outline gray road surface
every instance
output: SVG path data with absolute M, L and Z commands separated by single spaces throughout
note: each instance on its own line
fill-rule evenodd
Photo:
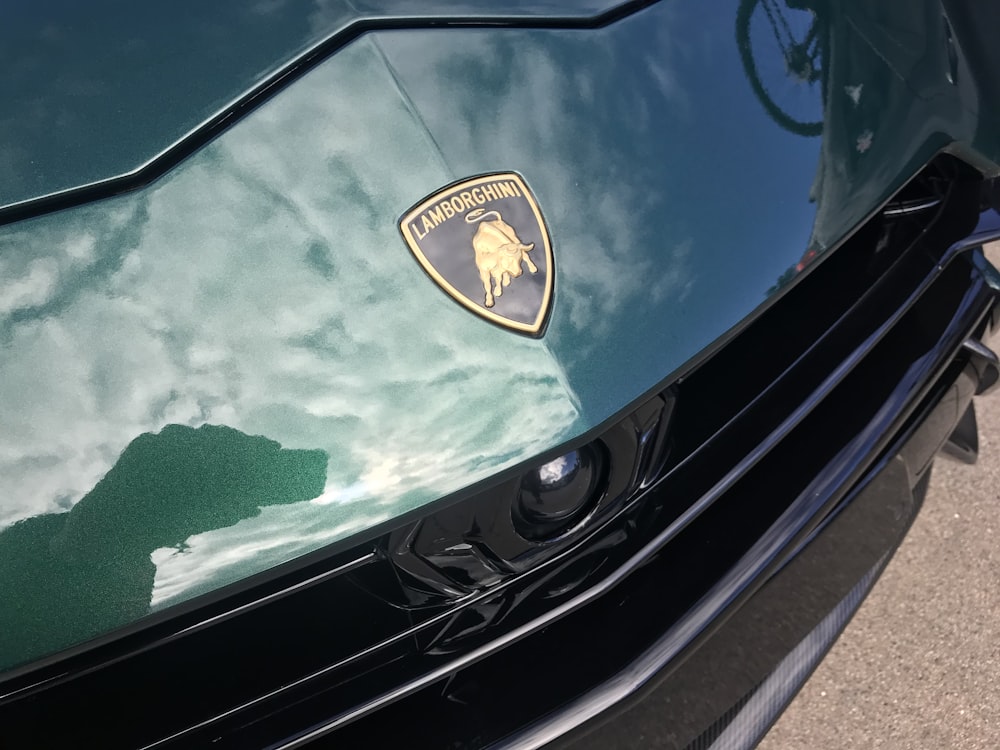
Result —
M 866 602 L 800 694 L 762 743 L 762 750 L 840 750 L 850 748 L 997 750 L 1000 744 L 1000 468 L 1000 392 L 976 401 L 980 432 L 980 463 L 971 467 L 938 459 L 926 502 L 913 528 Z M 1000 267 L 1000 242 L 989 249 L 988 256 Z

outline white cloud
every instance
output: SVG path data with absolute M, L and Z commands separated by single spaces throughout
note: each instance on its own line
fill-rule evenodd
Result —
M 544 342 L 507 333 L 464 312 L 427 279 L 399 237 L 393 220 L 418 196 L 450 179 L 422 124 L 393 92 L 381 59 L 369 41 L 359 41 L 143 193 L 44 218 L 16 231 L 0 229 L 0 241 L 21 259 L 35 291 L 18 293 L 30 315 L 0 321 L 7 337 L 0 365 L 0 527 L 29 516 L 66 509 L 92 489 L 132 439 L 170 424 L 223 424 L 297 448 L 323 449 L 330 457 L 326 489 L 319 501 L 272 507 L 227 529 L 208 530 L 189 539 L 185 550 L 151 550 L 157 569 L 154 602 L 170 602 L 268 567 L 489 476 L 500 466 L 523 460 L 580 430 L 577 400 Z M 328 249 L 331 268 L 321 274 L 308 260 L 312 246 Z M 372 125 L 392 122 L 392 132 Z

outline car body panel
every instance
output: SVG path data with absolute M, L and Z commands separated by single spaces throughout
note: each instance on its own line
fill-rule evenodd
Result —
M 948 147 L 987 164 L 997 153 L 970 109 L 914 93 L 912 77 L 899 76 L 854 24 L 833 30 L 834 41 L 850 53 L 835 60 L 822 138 L 805 138 L 775 124 L 746 83 L 729 11 L 707 19 L 694 2 L 662 2 L 598 29 L 472 28 L 381 30 L 364 34 L 307 72 L 151 185 L 104 200 L 0 227 L 0 526 L 0 584 L 17 601 L 18 625 L 1 627 L 0 669 L 30 661 L 370 529 L 544 457 L 614 419 L 768 304 L 802 271 L 801 257 L 833 248 L 937 152 Z M 552 237 L 556 281 L 548 328 L 539 340 L 502 330 L 470 314 L 443 293 L 413 260 L 397 229 L 398 218 L 415 202 L 459 178 L 509 169 L 520 173 L 535 195 Z M 93 159 L 39 182 L 17 186 L 13 200 L 116 175 L 180 136 L 231 97 L 319 38 L 296 32 L 251 66 L 174 120 L 147 113 L 165 129 L 146 129 L 133 147 L 117 147 L 110 131 Z M 235 479 L 198 461 L 230 454 L 272 456 L 273 462 L 235 469 L 245 493 L 230 491 Z M 159 487 L 156 503 L 130 500 L 143 481 Z M 299 460 L 309 465 L 307 482 L 283 472 Z M 860 84 L 876 94 L 857 101 L 840 90 Z M 60 594 L 68 587 L 88 594 L 78 600 Z
M 569 5 L 549 0 L 516 0 L 500 5 L 479 0 L 410 3 L 400 0 L 307 3 L 303 1 L 139 3 L 105 0 L 83 6 L 64 0 L 18 2 L 8 4 L 0 34 L 0 98 L 5 104 L 0 129 L 0 208 L 131 173 L 247 95 L 336 40 L 351 37 L 369 26 L 453 22 L 476 18 L 508 23 L 557 19 L 581 23 L 617 10 L 622 0 L 587 0 Z

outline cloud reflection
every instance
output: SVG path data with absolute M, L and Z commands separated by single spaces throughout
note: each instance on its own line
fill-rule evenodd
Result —
M 137 434 L 159 431 L 164 425 L 226 424 L 246 434 L 265 434 L 291 449 L 319 449 L 329 456 L 319 502 L 299 501 L 189 532 L 145 552 L 155 570 L 153 596 L 142 605 L 160 607 L 256 572 L 487 477 L 498 468 L 527 458 L 580 431 L 578 403 L 559 364 L 542 343 L 502 331 L 464 312 L 426 278 L 397 234 L 394 218 L 420 195 L 451 180 L 419 119 L 405 106 L 372 43 L 362 38 L 146 191 L 3 228 L 0 233 L 7 292 L 0 320 L 0 414 L 0 528 L 40 515 L 55 524 L 96 485 Z
M 621 30 L 624 35 L 645 37 L 634 41 L 634 52 L 624 52 L 617 34 L 558 35 L 517 31 L 469 31 L 436 45 L 425 34 L 385 33 L 375 38 L 397 79 L 444 153 L 450 167 L 459 175 L 475 174 L 485 162 L 522 169 L 553 232 L 556 256 L 557 289 L 572 289 L 574 293 L 559 296 L 555 314 L 562 318 L 548 334 L 561 345 L 570 336 L 574 342 L 559 354 L 581 368 L 606 355 L 601 346 L 633 308 L 650 298 L 681 305 L 697 279 L 689 254 L 694 240 L 682 223 L 674 220 L 662 177 L 663 164 L 645 153 L 655 132 L 689 119 L 692 105 L 675 72 L 674 59 L 679 52 L 672 15 L 664 9 L 653 22 Z M 637 253 L 641 247 L 657 247 L 658 253 Z
M 12 597 L 0 613 L 0 670 L 30 660 L 133 621 L 149 612 L 157 563 L 166 548 L 181 554 L 205 531 L 229 528 L 271 506 L 302 504 L 323 492 L 328 455 L 319 450 L 285 450 L 276 442 L 221 426 L 204 425 L 197 429 L 170 424 L 157 434 L 143 434 L 129 444 L 110 471 L 67 513 L 40 515 L 20 521 L 0 532 L 0 588 Z M 240 541 L 246 547 L 257 541 L 246 537 Z M 237 546 L 228 555 L 237 558 L 241 551 Z M 278 540 L 270 540 L 270 547 L 279 546 Z

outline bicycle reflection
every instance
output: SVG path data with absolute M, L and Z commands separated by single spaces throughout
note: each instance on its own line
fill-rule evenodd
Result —
M 766 112 L 782 128 L 806 137 L 822 136 L 820 158 L 809 198 L 818 205 L 811 236 L 800 258 L 787 269 L 767 292 L 773 294 L 788 284 L 842 238 L 845 230 L 864 218 L 862 211 L 885 201 L 886 176 L 880 173 L 889 163 L 906 164 L 906 150 L 915 151 L 920 144 L 909 143 L 898 127 L 912 118 L 920 103 L 884 51 L 928 46 L 940 35 L 939 18 L 915 18 L 912 6 L 904 0 L 888 0 L 875 9 L 862 0 L 741 0 L 737 13 L 736 38 L 747 79 Z M 906 39 L 909 45 L 898 45 L 897 39 Z

